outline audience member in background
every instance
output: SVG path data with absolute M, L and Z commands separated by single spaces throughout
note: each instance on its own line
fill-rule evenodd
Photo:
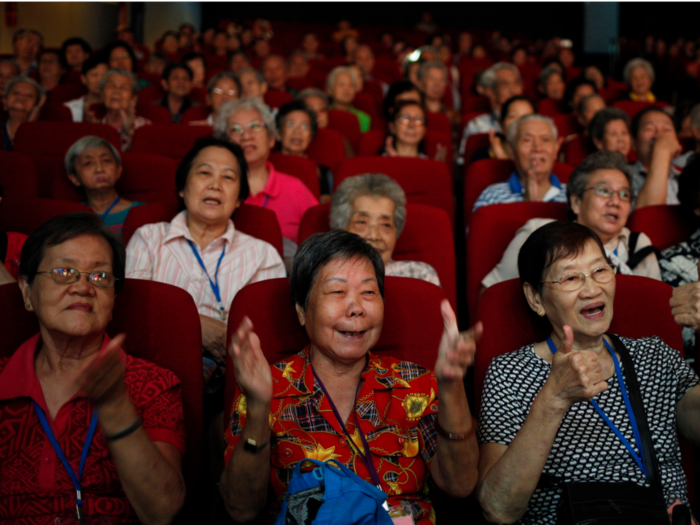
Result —
M 558 101 L 563 100 L 566 87 L 566 80 L 563 73 L 558 68 L 550 66 L 541 71 L 539 78 L 539 84 L 538 88 L 541 95 L 545 98 L 549 98 Z
M 501 129 L 507 131 L 512 123 L 524 116 L 535 113 L 535 107 L 527 97 L 518 95 L 507 100 L 502 106 L 499 123 Z M 476 151 L 471 158 L 471 162 L 478 160 L 491 158 L 502 159 L 513 159 L 514 155 L 505 133 L 490 130 L 489 133 L 490 146 Z
M 566 110 L 575 112 L 578 104 L 582 98 L 591 95 L 596 94 L 598 90 L 595 84 L 586 78 L 579 77 L 568 82 L 564 94 L 563 103 Z
M 678 177 L 688 159 L 687 156 L 680 155 L 682 149 L 677 137 L 673 122 L 670 116 L 660 108 L 656 106 L 649 106 L 638 112 L 632 120 L 631 131 L 637 153 L 637 162 L 630 166 L 633 176 L 633 189 L 637 195 L 636 208 L 652 205 L 665 204 L 678 204 Z
M 252 98 L 256 98 L 263 102 L 264 99 L 264 95 L 268 88 L 267 84 L 262 74 L 258 71 L 249 67 L 241 70 L 238 76 L 241 86 L 243 97 Z
M 179 41 L 179 34 L 175 31 L 168 31 L 161 37 L 160 46 L 162 51 L 165 55 L 167 60 L 171 62 L 177 62 L 180 60 Z
M 474 205 L 474 210 L 486 205 L 526 201 L 566 202 L 566 188 L 552 172 L 558 150 L 561 144 L 556 127 L 551 119 L 537 114 L 523 116 L 508 128 L 508 141 L 514 154 L 514 161 L 516 169 L 507 182 L 492 184 L 483 191 Z
M 28 72 L 38 70 L 38 65 L 37 58 L 39 53 L 43 46 L 43 36 L 39 31 L 32 29 L 20 29 L 14 33 L 13 38 L 14 63 L 18 66 L 21 74 L 27 74 Z
M 212 43 L 214 54 L 216 56 L 228 56 L 228 33 L 224 31 L 220 30 L 215 33 Z
M 311 32 L 308 32 L 303 35 L 302 40 L 302 48 L 306 54 L 309 60 L 325 58 L 319 52 L 320 43 L 315 33 Z
M 660 280 L 661 274 L 655 251 L 648 236 L 641 232 L 631 232 L 626 226 L 633 198 L 631 187 L 631 176 L 625 158 L 618 152 L 601 151 L 591 154 L 573 171 L 567 184 L 568 211 L 570 219 L 593 230 L 603 243 L 606 254 L 619 273 L 630 275 L 638 275 Z M 482 281 L 482 287 L 486 288 L 502 281 L 518 277 L 517 260 L 520 249 L 530 235 L 540 227 L 555 220 L 548 218 L 535 218 L 527 221 L 508 246 L 500 262 Z
M 308 88 L 301 91 L 297 97 L 297 100 L 301 100 L 305 105 L 306 107 L 314 112 L 316 117 L 317 127 L 323 129 L 328 127 L 328 119 L 329 101 L 327 95 L 320 90 L 313 88 Z
M 306 151 L 318 130 L 315 113 L 306 106 L 303 101 L 299 100 L 282 105 L 275 118 L 280 138 L 280 150 L 283 154 L 308 158 Z M 322 203 L 330 202 L 330 198 L 332 191 L 332 174 L 328 167 L 316 164 Z
M 22 248 L 28 235 L 16 232 L 8 232 L 0 231 L 0 285 L 16 282 L 19 278 L 19 268 Z M 0 208 L 2 204 L 3 189 L 0 185 Z
M 165 107 L 169 111 L 172 123 L 176 124 L 181 122 L 182 114 L 188 109 L 194 105 L 189 96 L 192 90 L 192 86 L 193 72 L 188 66 L 182 63 L 170 63 L 163 72 L 161 85 L 166 95 L 161 101 L 154 103 Z
M 120 69 L 131 73 L 136 74 L 136 70 L 137 60 L 133 48 L 125 42 L 117 41 L 106 46 L 103 52 L 107 58 L 110 69 Z
M 489 100 L 491 108 L 491 113 L 481 115 L 471 120 L 465 128 L 460 145 L 459 156 L 463 157 L 467 140 L 471 134 L 486 133 L 490 130 L 508 132 L 500 128 L 499 120 L 502 104 L 512 97 L 522 94 L 522 82 L 518 68 L 511 63 L 500 62 L 492 66 L 481 75 L 479 82 L 484 94 Z
M 286 60 L 282 57 L 278 55 L 268 55 L 263 61 L 261 67 L 261 71 L 270 90 L 277 91 L 285 91 L 289 93 L 293 96 L 297 94 L 297 91 L 286 85 L 286 82 L 288 74 L 288 68 Z
M 234 74 L 239 75 L 242 70 L 251 67 L 251 63 L 250 60 L 244 51 L 240 50 L 232 53 L 229 63 L 229 68 Z
M 450 113 L 443 105 L 443 98 L 448 87 L 448 75 L 446 67 L 440 61 L 427 61 L 422 63 L 418 71 L 418 77 L 421 88 L 424 95 L 425 107 L 428 112 L 441 112 Z
M 328 74 L 326 82 L 327 92 L 330 96 L 332 100 L 332 104 L 329 109 L 336 109 L 348 111 L 357 117 L 360 127 L 361 132 L 365 133 L 370 130 L 371 119 L 368 114 L 353 107 L 352 104 L 356 94 L 358 85 L 358 81 L 356 73 L 351 68 L 340 66 L 335 68 Z
M 180 25 L 178 32 L 179 34 L 179 44 L 180 48 L 185 50 L 189 50 L 193 49 L 195 41 L 196 35 L 196 29 L 194 25 L 190 23 L 184 23 Z
M 629 61 L 625 66 L 623 74 L 625 82 L 630 88 L 629 98 L 634 101 L 651 102 L 656 102 L 656 99 L 651 89 L 655 79 L 655 75 L 653 67 L 648 61 L 641 58 L 636 58 Z
M 393 122 L 395 109 L 398 102 L 411 100 L 423 104 L 423 96 L 422 91 L 411 82 L 407 80 L 403 80 L 392 83 L 389 88 L 382 104 L 382 111 L 385 122 Z
M 135 109 L 137 101 L 139 88 L 137 80 L 133 73 L 119 69 L 110 69 L 102 78 L 101 87 L 103 103 L 106 109 L 106 114 L 100 122 L 111 126 L 117 130 L 120 135 L 122 151 L 128 151 L 135 130 L 145 125 L 151 125 L 151 121 L 135 114 Z
M 426 113 L 422 105 L 418 102 L 409 100 L 398 102 L 394 114 L 394 118 L 389 124 L 389 133 L 380 154 L 385 156 L 429 158 L 426 153 L 424 140 L 426 133 Z M 435 160 L 445 161 L 447 149 L 445 145 L 438 143 Z
M 226 322 L 233 297 L 246 285 L 258 281 L 285 276 L 284 265 L 275 248 L 236 229 L 232 220 L 235 211 L 248 195 L 247 168 L 243 153 L 240 146 L 209 137 L 199 139 L 183 159 L 176 173 L 176 185 L 180 201 L 180 212 L 172 221 L 145 225 L 135 232 L 127 248 L 126 277 L 153 280 L 177 286 L 191 293 L 200 314 L 205 377 L 208 391 L 215 392 L 221 387 L 222 374 L 226 353 Z
M 605 100 L 599 95 L 595 94 L 591 94 L 580 99 L 575 109 L 574 114 L 578 122 L 584 131 L 584 135 L 587 135 L 589 125 L 594 116 L 600 111 L 606 108 Z
M 135 35 L 134 31 L 128 26 L 121 26 L 118 31 L 116 35 L 116 40 L 125 43 L 133 49 L 135 59 L 139 60 L 144 58 L 144 55 L 142 51 L 138 49 L 138 45 L 136 44 Z
M 361 45 L 355 50 L 354 61 L 362 70 L 362 77 L 366 83 L 375 83 L 381 88 L 383 93 L 386 93 L 387 85 L 374 77 L 375 58 L 374 53 L 371 47 L 367 45 Z
M 13 78 L 19 75 L 19 67 L 11 61 L 7 60 L 0 60 L 0 101 L 4 101 L 5 93 L 5 88 L 8 81 Z
M 66 40 L 62 44 L 60 52 L 63 64 L 68 70 L 68 72 L 73 71 L 79 75 L 82 73 L 82 65 L 92 55 L 92 48 L 88 42 L 82 38 L 78 37 L 74 37 Z
M 59 84 L 65 71 L 61 60 L 61 56 L 59 50 L 49 49 L 44 49 L 39 53 L 38 64 L 38 72 L 40 84 L 46 91 L 50 91 Z
M 271 51 L 270 44 L 266 39 L 260 38 L 256 38 L 253 43 L 251 47 L 253 54 L 253 58 L 254 64 L 261 64 L 266 57 L 270 55 Z
M 310 67 L 305 52 L 298 50 L 293 50 L 288 57 L 288 62 L 289 66 L 288 71 L 288 76 L 291 78 L 306 78 L 310 70 Z
M 298 178 L 279 172 L 268 159 L 277 134 L 275 123 L 271 112 L 263 102 L 255 97 L 229 102 L 223 105 L 216 117 L 214 129 L 216 137 L 227 139 L 239 145 L 243 150 L 248 168 L 247 172 L 250 194 L 245 203 L 269 208 L 276 213 L 285 241 L 285 259 L 291 259 L 297 247 L 299 225 L 304 212 L 310 207 L 318 204 L 318 200 Z
M 37 120 L 46 97 L 43 87 L 33 80 L 25 76 L 16 76 L 8 81 L 5 88 L 4 108 L 8 116 L 6 121 L 0 123 L 1 141 L 0 150 L 12 151 L 15 136 L 18 129 L 23 123 Z
M 694 139 L 695 145 L 695 152 L 700 152 L 700 104 L 696 104 L 692 109 L 688 117 L 688 122 L 687 127 L 689 131 L 688 135 Z M 0 75 L 2 68 L 0 64 Z
M 581 75 L 586 79 L 590 81 L 596 86 L 597 90 L 603 89 L 606 85 L 606 81 L 605 77 L 597 66 L 590 65 L 585 67 Z
M 192 88 L 201 88 L 205 87 L 206 71 L 206 63 L 204 57 L 201 53 L 193 52 L 189 52 L 182 57 L 182 63 L 188 66 L 193 73 L 192 82 Z
M 431 265 L 418 261 L 396 261 L 391 259 L 397 240 L 404 227 L 407 214 L 405 193 L 397 182 L 384 174 L 365 174 L 347 178 L 339 186 L 333 196 L 330 214 L 330 224 L 332 229 L 344 229 L 360 236 L 377 249 L 384 263 L 386 275 L 421 279 L 439 286 L 440 282 L 436 271 Z
M 605 108 L 596 113 L 591 120 L 588 127 L 588 133 L 597 149 L 605 151 L 617 151 L 622 153 L 626 158 L 631 148 L 631 136 L 629 128 L 629 117 L 625 112 L 617 108 Z
M 223 104 L 229 101 L 240 99 L 241 88 L 239 80 L 231 71 L 222 71 L 213 76 L 210 80 L 207 86 L 207 103 L 212 109 L 211 114 L 204 120 L 194 121 L 188 123 L 191 125 L 204 125 L 213 126 L 215 116 Z
M 121 158 L 114 146 L 104 139 L 96 136 L 85 136 L 73 144 L 66 154 L 64 161 L 65 168 L 68 178 L 74 186 L 81 189 L 86 199 L 84 203 L 103 219 L 106 226 L 120 235 L 123 225 L 130 210 L 134 207 L 144 203 L 127 200 L 123 198 L 117 193 L 115 186 L 122 174 L 123 167 L 121 163 Z
M 163 72 L 167 64 L 167 60 L 162 52 L 154 52 L 149 56 L 147 61 L 145 65 L 145 72 L 162 77 Z
M 93 104 L 98 104 L 102 102 L 102 96 L 101 83 L 103 77 L 109 68 L 102 55 L 97 54 L 88 58 L 82 65 L 82 70 L 81 81 L 87 89 L 87 94 L 67 102 L 65 104 L 71 111 L 74 122 L 94 122 L 98 119 L 90 108 Z

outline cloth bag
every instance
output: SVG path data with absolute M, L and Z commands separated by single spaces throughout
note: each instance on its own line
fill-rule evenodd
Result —
M 308 459 L 298 463 L 293 472 L 281 511 L 274 525 L 392 525 L 392 520 L 383 505 L 387 498 L 386 493 L 362 479 L 338 461 L 333 459 L 324 462 Z M 317 465 L 315 470 L 301 474 L 301 465 L 307 461 Z

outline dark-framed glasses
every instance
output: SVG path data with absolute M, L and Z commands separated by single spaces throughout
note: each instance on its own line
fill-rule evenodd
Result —
M 46 271 L 38 271 L 37 274 L 49 274 L 54 281 L 60 284 L 70 284 L 78 282 L 81 274 L 87 274 L 88 282 L 95 286 L 102 288 L 110 288 L 114 286 L 117 279 L 112 273 L 103 271 L 81 272 L 73 268 L 56 268 Z
M 594 190 L 595 195 L 602 197 L 606 199 L 610 199 L 616 192 L 620 200 L 626 202 L 630 202 L 632 195 L 630 188 L 625 188 L 618 190 L 614 190 L 609 186 L 605 184 L 597 184 L 599 185 L 588 187 L 583 191 Z
M 577 272 L 572 272 L 566 274 L 556 281 L 541 281 L 541 283 L 559 284 L 562 291 L 567 292 L 579 291 L 584 285 L 587 277 L 592 277 L 594 281 L 600 284 L 606 284 L 614 279 L 617 266 L 606 264 L 598 267 L 589 273 Z

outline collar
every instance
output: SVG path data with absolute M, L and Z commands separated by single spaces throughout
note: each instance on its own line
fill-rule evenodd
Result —
M 511 192 L 515 194 L 524 194 L 524 187 L 522 184 L 518 173 L 514 172 L 508 180 Z M 562 188 L 561 182 L 559 180 L 552 172 L 549 177 L 549 181 L 552 186 L 556 188 L 561 190 Z
M 652 92 L 647 92 L 646 96 L 644 97 L 640 97 L 635 94 L 636 93 L 630 92 L 630 99 L 634 101 L 653 102 L 651 103 L 656 102 L 656 99 Z
M 281 191 L 279 172 L 276 170 L 271 162 L 267 161 L 265 165 L 269 173 L 268 179 L 265 186 L 261 192 L 259 192 L 263 194 L 272 198 L 276 198 L 280 195 Z
M 178 238 L 183 238 L 194 242 L 186 222 L 187 210 L 183 210 L 175 216 L 175 217 L 170 223 L 169 230 L 163 241 L 164 244 Z M 229 245 L 233 243 L 235 232 L 235 228 L 232 220 L 229 219 L 228 221 L 226 230 L 223 235 L 211 242 L 211 244 L 217 243 L 221 239 L 228 241 Z

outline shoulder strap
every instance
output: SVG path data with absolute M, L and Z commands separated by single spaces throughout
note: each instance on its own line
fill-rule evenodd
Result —
M 644 407 L 642 402 L 639 384 L 629 352 L 618 336 L 611 334 L 607 334 L 613 342 L 615 349 L 620 355 L 624 368 L 624 375 L 626 382 L 629 398 L 637 423 L 642 443 L 638 444 L 644 457 L 644 461 L 651 486 L 660 489 L 662 488 L 657 459 L 654 451 L 649 428 Z
M 632 254 L 636 251 L 636 247 L 640 236 L 640 232 L 631 232 L 629 236 L 628 246 L 628 250 L 630 254 Z
M 639 249 L 639 251 L 633 253 L 630 251 L 630 256 L 626 264 L 633 271 L 645 258 L 651 254 L 656 254 L 657 259 L 661 258 L 660 257 L 660 251 L 655 247 L 651 245 Z

